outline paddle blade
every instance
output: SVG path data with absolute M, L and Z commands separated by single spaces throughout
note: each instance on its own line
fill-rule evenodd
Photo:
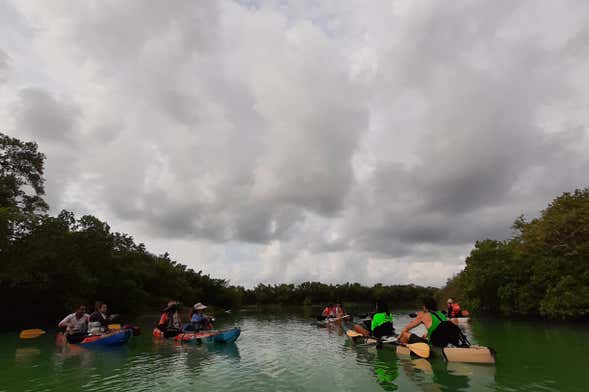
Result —
M 119 324 L 109 324 L 108 327 L 109 330 L 119 330 L 121 329 L 121 325 Z
M 396 353 L 400 355 L 410 355 L 411 351 L 412 350 L 408 350 L 410 349 L 404 346 L 400 345 L 396 347 Z
M 363 337 L 363 335 L 362 334 L 352 330 L 348 330 L 347 332 L 346 330 L 346 335 L 351 338 Z
M 27 329 L 29 330 L 24 330 L 20 332 L 19 337 L 22 339 L 31 339 L 36 338 L 46 333 L 47 332 L 41 329 Z
M 414 343 L 412 344 L 408 344 L 406 345 L 413 353 L 422 358 L 429 358 L 430 354 L 430 346 L 426 343 Z

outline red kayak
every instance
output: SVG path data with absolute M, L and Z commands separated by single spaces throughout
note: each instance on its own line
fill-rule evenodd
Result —
M 227 343 L 233 342 L 240 336 L 240 328 L 236 327 L 226 330 L 213 330 L 194 332 L 182 332 L 175 336 L 170 338 L 180 342 L 204 342 Z M 154 328 L 153 333 L 153 337 L 165 338 L 164 333 L 157 328 Z

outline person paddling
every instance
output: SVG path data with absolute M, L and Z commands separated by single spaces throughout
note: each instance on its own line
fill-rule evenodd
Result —
M 82 341 L 86 336 L 87 338 L 89 316 L 86 312 L 86 306 L 81 304 L 74 313 L 70 314 L 63 319 L 58 325 L 59 328 L 65 328 L 66 332 L 65 334 L 66 338 L 69 343 L 78 343 Z
M 342 318 L 345 316 L 345 312 L 341 305 L 341 304 L 337 303 L 335 309 L 335 316 L 338 318 Z
M 199 302 L 194 305 L 190 315 L 190 323 L 184 327 L 184 331 L 196 331 L 212 329 L 211 318 L 210 318 L 204 314 L 204 310 L 208 307 L 207 306 Z
M 90 333 L 95 334 L 99 334 L 108 331 L 108 326 L 109 322 L 113 320 L 117 315 L 107 315 L 108 309 L 107 304 L 100 301 L 96 301 L 95 310 L 89 317 L 89 329 Z
M 431 297 L 427 297 L 423 299 L 423 308 L 411 322 L 405 326 L 399 338 L 402 343 L 419 343 L 423 342 L 440 347 L 445 347 L 451 344 L 457 347 L 461 347 L 468 346 L 467 340 L 457 326 L 449 321 L 443 313 L 437 310 L 436 301 Z M 423 324 L 428 331 L 421 337 L 409 332 L 420 324 Z
M 451 298 L 450 297 L 447 301 L 447 313 L 446 313 L 449 318 L 461 317 L 462 313 L 460 305 Z
M 162 314 L 158 323 L 157 328 L 162 331 L 165 337 L 172 337 L 177 335 L 180 333 L 182 325 L 180 317 L 178 312 L 179 304 L 175 301 L 170 301 L 167 305 L 162 311 Z
M 388 305 L 383 303 L 377 303 L 376 310 L 372 318 L 371 325 L 371 333 L 373 337 L 380 338 L 384 336 L 390 336 L 394 335 L 393 320 L 392 314 L 389 310 Z

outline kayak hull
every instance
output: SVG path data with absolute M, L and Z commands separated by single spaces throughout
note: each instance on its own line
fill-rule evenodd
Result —
M 212 343 L 230 343 L 235 342 L 240 335 L 241 331 L 239 327 L 235 327 L 225 330 L 213 330 L 194 332 L 181 333 L 171 338 L 169 338 L 179 342 Z M 159 329 L 155 328 L 153 332 L 153 337 L 164 338 L 163 334 Z
M 129 329 L 124 329 L 122 330 L 102 335 L 97 335 L 89 336 L 85 338 L 79 343 L 77 345 L 88 348 L 99 347 L 114 347 L 123 345 L 127 343 L 133 335 L 133 331 Z
M 438 356 L 445 359 L 448 362 L 482 364 L 495 364 L 496 360 L 495 357 L 495 353 L 493 349 L 483 346 L 473 346 L 466 348 L 447 347 L 443 348 L 431 346 L 433 352 Z

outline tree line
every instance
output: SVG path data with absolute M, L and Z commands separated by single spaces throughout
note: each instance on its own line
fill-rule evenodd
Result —
M 589 187 L 562 194 L 553 200 L 538 218 L 528 221 L 522 215 L 513 223 L 514 236 L 502 241 L 487 239 L 477 242 L 467 258 L 465 269 L 449 281 L 439 296 L 452 296 L 459 299 L 471 310 L 483 314 L 510 316 L 527 316 L 557 319 L 589 319 Z
M 112 231 L 107 223 L 91 215 L 76 217 L 72 212 L 64 211 L 55 216 L 48 214 L 49 207 L 43 198 L 45 193 L 43 173 L 45 157 L 34 142 L 25 142 L 0 133 L 0 296 L 5 304 L 0 314 L 1 326 L 20 325 L 25 322 L 54 321 L 81 304 L 89 305 L 96 300 L 105 301 L 118 313 L 132 315 L 147 310 L 158 309 L 170 299 L 178 300 L 188 305 L 198 301 L 226 309 L 246 304 L 274 304 L 297 305 L 344 301 L 366 303 L 382 300 L 394 305 L 414 303 L 419 296 L 434 293 L 437 289 L 414 286 L 384 286 L 379 284 L 368 288 L 357 283 L 334 285 L 311 282 L 297 284 L 259 285 L 251 289 L 230 285 L 227 280 L 215 278 L 172 260 L 168 254 L 158 255 L 149 252 L 143 244 L 135 242 L 132 236 Z

